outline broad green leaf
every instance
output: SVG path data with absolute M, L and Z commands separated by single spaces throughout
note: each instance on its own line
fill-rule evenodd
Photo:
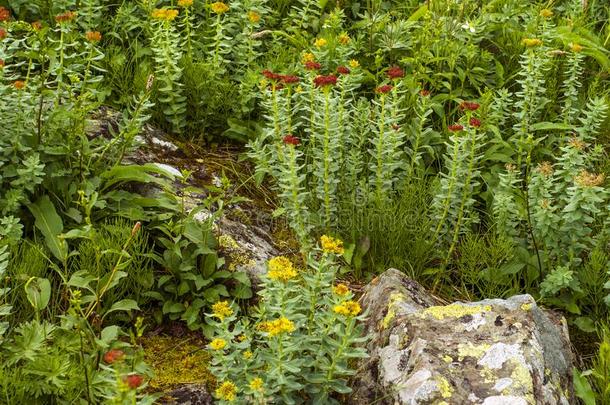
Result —
M 25 287 L 26 296 L 31 305 L 38 311 L 44 310 L 48 304 L 50 299 L 51 291 L 51 286 L 49 280 L 45 278 L 32 277 L 26 282 Z
M 44 236 L 45 242 L 54 256 L 61 261 L 66 262 L 68 255 L 68 248 L 67 243 L 58 237 L 63 231 L 64 226 L 62 220 L 48 196 L 44 195 L 34 203 L 27 206 L 35 218 L 35 225 Z
M 573 380 L 575 392 L 576 396 L 582 400 L 585 405 L 596 405 L 595 394 L 586 376 L 583 375 L 578 369 L 574 368 L 573 375 Z
M 112 312 L 118 311 L 122 311 L 139 310 L 139 309 L 138 305 L 136 301 L 132 299 L 125 299 L 114 303 L 111 307 L 104 315 L 105 316 Z

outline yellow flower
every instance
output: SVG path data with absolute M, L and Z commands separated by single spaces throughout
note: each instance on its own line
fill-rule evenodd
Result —
M 576 43 L 572 43 L 568 46 L 570 46 L 571 51 L 577 53 L 581 52 L 584 48 L 582 45 Z
M 549 18 L 553 16 L 554 14 L 552 10 L 548 9 L 544 8 L 546 9 L 542 9 L 539 14 L 543 17 L 545 18 Z
M 183 7 L 188 7 L 192 6 L 193 2 L 193 0 L 178 0 L 178 6 Z
M 287 258 L 283 256 L 279 256 L 272 259 L 268 262 L 268 267 L 269 269 L 267 274 L 271 280 L 276 280 L 286 282 L 291 279 L 295 278 L 297 274 L 291 261 Z
M 318 47 L 316 48 L 321 48 L 327 45 L 327 40 L 323 38 L 319 38 L 314 41 L 314 46 Z
M 152 15 L 151 13 L 152 18 L 159 20 L 168 21 L 172 21 L 176 18 L 178 14 L 178 10 L 163 8 L 161 9 L 157 9 L 153 10 Z
M 243 341 L 247 340 L 247 336 L 246 336 L 242 334 L 243 335 L 239 335 L 237 338 L 237 339 L 239 342 L 243 342 Z
M 302 62 L 303 64 L 307 62 L 311 62 L 315 61 L 315 55 L 312 53 L 304 53 L 302 57 Z
M 340 255 L 344 253 L 343 241 L 326 235 L 322 235 L 320 239 L 321 244 L 322 248 L 325 253 L 332 253 Z
M 229 317 L 234 314 L 233 313 L 233 309 L 232 309 L 227 301 L 220 301 L 212 305 L 212 308 L 213 316 L 219 319 L 219 320 L 223 321 L 225 317 Z
M 224 349 L 226 345 L 226 341 L 224 339 L 218 338 L 216 338 L 211 341 L 210 346 L 213 350 L 220 350 Z
M 338 40 L 342 45 L 346 45 L 350 42 L 350 38 L 347 33 L 343 33 L 339 35 Z
M 252 390 L 257 391 L 262 391 L 263 385 L 264 383 L 262 379 L 258 377 L 256 377 L 251 381 L 249 385 Z
M 243 353 L 243 358 L 247 360 L 252 358 L 253 354 L 250 350 L 248 350 Z
M 357 316 L 361 311 L 361 307 L 357 302 L 353 301 L 347 301 L 334 307 L 334 312 L 341 315 L 348 317 Z
M 349 63 L 350 67 L 354 69 L 359 67 L 360 65 L 358 61 L 354 59 L 351 59 Z
M 525 46 L 530 48 L 539 46 L 543 44 L 542 40 L 535 38 L 524 38 L 522 41 L 522 42 Z
M 216 2 L 211 4 L 211 8 L 213 12 L 220 15 L 223 14 L 229 10 L 229 6 L 227 5 L 223 2 Z
M 284 317 L 272 321 L 264 322 L 258 326 L 259 329 L 269 334 L 269 336 L 275 336 L 284 333 L 292 333 L 295 329 L 294 323 L 288 319 Z
M 248 12 L 248 18 L 250 22 L 254 24 L 259 22 L 261 18 L 259 14 L 255 11 L 252 10 Z
M 350 290 L 349 289 L 345 284 L 341 283 L 334 286 L 333 287 L 333 291 L 336 295 L 343 296 L 349 294 Z
M 237 388 L 235 384 L 229 381 L 226 381 L 221 384 L 219 388 L 216 389 L 215 393 L 218 398 L 222 400 L 229 401 L 229 402 L 234 401 L 236 396 Z

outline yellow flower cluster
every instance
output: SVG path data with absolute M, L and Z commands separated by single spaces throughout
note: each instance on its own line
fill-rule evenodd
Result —
M 259 325 L 259 329 L 269 334 L 269 336 L 275 336 L 284 333 L 292 333 L 295 329 L 294 323 L 285 317 L 281 317 L 281 318 L 271 321 L 264 322 Z
M 342 303 L 334 307 L 334 312 L 338 314 L 343 316 L 350 317 L 357 316 L 361 312 L 361 308 L 359 303 L 350 300 Z
M 344 253 L 343 241 L 326 235 L 322 235 L 320 239 L 321 244 L 322 248 L 325 253 L 332 253 L 340 255 Z
M 178 14 L 178 10 L 172 9 L 163 8 L 161 9 L 157 9 L 153 10 L 152 15 L 151 13 L 152 18 L 159 20 L 168 21 L 172 21 L 176 18 Z
M 303 64 L 307 62 L 314 62 L 315 60 L 315 55 L 312 53 L 304 53 L 302 57 L 302 62 Z
M 249 21 L 254 24 L 259 22 L 261 18 L 260 14 L 255 11 L 252 10 L 247 13 Z
M 249 385 L 252 390 L 257 391 L 262 391 L 262 390 L 264 383 L 262 379 L 258 377 L 256 377 L 251 381 Z
M 347 33 L 343 33 L 339 35 L 338 38 L 339 43 L 343 45 L 347 45 L 350 41 L 350 38 Z
M 223 2 L 214 2 L 216 3 L 212 3 L 211 6 L 210 6 L 213 12 L 220 15 L 225 13 L 229 10 L 229 6 Z
M 225 348 L 226 346 L 226 342 L 224 339 L 218 338 L 216 338 L 211 341 L 210 346 L 213 350 L 221 350 Z
M 323 38 L 319 38 L 314 41 L 314 46 L 318 47 L 316 48 L 321 48 L 327 45 L 327 40 Z
M 543 41 L 539 39 L 535 38 L 524 38 L 522 41 L 523 44 L 527 47 L 531 48 L 541 46 L 543 43 Z
M 218 398 L 222 400 L 229 401 L 229 402 L 234 401 L 236 396 L 237 388 L 235 384 L 229 381 L 225 381 L 216 389 L 215 393 Z
M 570 46 L 571 51 L 577 53 L 581 52 L 584 49 L 582 45 L 575 43 L 571 43 Z
M 243 358 L 247 360 L 251 359 L 253 355 L 253 353 L 249 350 L 248 350 L 243 353 Z
M 332 288 L 334 293 L 337 295 L 342 296 L 348 295 L 350 291 L 349 289 L 345 284 L 341 283 L 339 284 L 338 284 Z
M 213 316 L 217 318 L 221 321 L 223 321 L 225 317 L 229 317 L 234 314 L 233 313 L 233 309 L 232 309 L 227 301 L 220 301 L 212 305 L 212 308 Z
M 297 273 L 292 262 L 287 258 L 283 256 L 279 256 L 269 260 L 268 265 L 269 270 L 267 274 L 271 280 L 279 280 L 285 282 L 296 277 Z
M 553 16 L 554 14 L 552 10 L 548 9 L 544 8 L 546 9 L 542 9 L 539 14 L 544 18 L 549 18 Z
M 178 6 L 183 7 L 189 7 L 193 5 L 193 0 L 178 0 Z
M 354 59 L 351 59 L 349 63 L 350 67 L 354 69 L 359 67 L 360 65 L 358 61 Z

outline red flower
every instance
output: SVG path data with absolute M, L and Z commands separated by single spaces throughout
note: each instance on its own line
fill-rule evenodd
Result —
M 5 29 L 1 28 L 0 29 L 0 40 L 3 40 L 7 35 L 7 31 Z
M 376 88 L 375 92 L 379 94 L 385 94 L 389 92 L 393 89 L 393 86 L 389 85 L 383 85 L 377 88 Z
M 458 124 L 454 124 L 449 126 L 448 125 L 448 130 L 452 132 L 458 132 L 464 130 L 464 128 L 462 125 Z
M 59 14 L 55 17 L 56 22 L 60 24 L 63 23 L 68 23 L 72 21 L 76 18 L 76 13 L 71 11 L 67 11 L 67 12 Z
M 317 62 L 313 61 L 306 61 L 305 64 L 305 69 L 308 70 L 320 70 L 321 68 L 321 64 Z
M 314 83 L 316 87 L 322 87 L 327 86 L 336 85 L 337 81 L 337 77 L 334 75 L 330 75 L 326 76 L 320 75 L 321 76 L 317 76 L 314 80 Z
M 460 105 L 460 109 L 463 110 L 476 111 L 480 106 L 481 105 L 475 102 L 463 101 Z
M 3 69 L 5 65 L 5 61 L 1 59 L 0 60 L 0 69 Z
M 422 97 L 426 97 L 430 96 L 431 92 L 428 90 L 422 89 L 419 93 Z
M 9 20 L 10 16 L 10 12 L 7 8 L 3 7 L 0 7 L 0 22 L 6 21 Z
M 471 126 L 475 128 L 479 128 L 481 125 L 481 121 L 479 119 L 472 117 L 469 122 Z
M 13 85 L 15 89 L 20 90 L 24 89 L 26 87 L 26 83 L 24 81 L 18 80 L 14 82 Z
M 405 74 L 404 70 L 397 66 L 392 66 L 394 67 L 389 68 L 386 73 L 389 78 L 392 79 L 396 79 L 403 78 Z
M 138 388 L 143 382 L 143 378 L 141 375 L 133 374 L 127 376 L 123 378 L 123 381 L 130 387 L 128 388 L 134 389 Z
M 32 28 L 36 31 L 39 31 L 42 27 L 42 23 L 40 21 L 36 21 L 31 23 Z
M 274 80 L 280 80 L 282 77 L 282 75 L 275 73 L 267 69 L 266 69 L 262 71 L 263 77 L 264 75 L 267 79 Z
M 284 144 L 290 145 L 297 146 L 300 144 L 300 139 L 292 135 L 285 135 L 283 139 Z
M 298 83 L 300 79 L 299 78 L 298 76 L 292 75 L 282 75 L 281 77 L 281 81 L 285 84 L 291 84 Z
M 112 349 L 105 353 L 103 357 L 104 361 L 109 364 L 112 364 L 117 361 L 122 359 L 123 358 L 125 354 L 122 350 L 116 349 Z
M 337 67 L 337 72 L 338 74 L 345 75 L 350 74 L 350 69 L 344 66 L 341 66 Z

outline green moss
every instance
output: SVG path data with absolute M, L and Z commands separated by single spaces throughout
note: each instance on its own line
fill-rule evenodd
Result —
M 423 316 L 431 316 L 439 320 L 447 318 L 457 318 L 468 315 L 472 315 L 483 312 L 491 311 L 491 306 L 487 305 L 466 305 L 455 303 L 445 306 L 436 306 L 430 307 L 426 309 L 422 312 Z
M 210 389 L 214 386 L 215 380 L 207 368 L 210 358 L 209 354 L 204 350 L 205 344 L 200 338 L 188 337 L 181 339 L 164 336 L 155 336 L 142 339 L 142 343 L 144 350 L 146 363 L 153 368 L 155 376 L 150 383 L 150 388 L 155 391 L 167 391 L 179 385 L 189 383 L 205 384 Z

